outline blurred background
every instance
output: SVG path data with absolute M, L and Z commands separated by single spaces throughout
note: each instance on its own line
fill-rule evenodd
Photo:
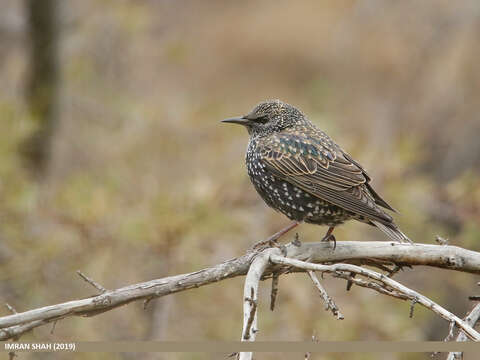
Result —
M 299 107 L 370 172 L 374 187 L 402 214 L 396 216 L 397 223 L 415 242 L 434 243 L 436 234 L 449 239 L 451 244 L 480 251 L 480 46 L 480 3 L 476 0 L 374 1 L 195 1 L 3 0 L 0 16 L 0 300 L 21 311 L 92 295 L 95 291 L 74 273 L 78 268 L 109 289 L 174 274 L 194 271 L 246 253 L 246 248 L 289 224 L 284 216 L 266 207 L 250 184 L 243 160 L 248 137 L 243 128 L 219 124 L 222 118 L 245 114 L 261 100 L 278 98 Z M 418 305 L 411 320 L 407 303 L 356 287 L 347 293 L 343 281 L 326 277 L 325 285 L 346 317 L 340 323 L 324 310 L 322 302 L 305 274 L 282 276 L 276 310 L 268 311 L 270 283 L 262 283 L 258 340 L 308 340 L 314 335 L 321 340 L 443 340 L 448 333 L 448 324 Z M 111 340 L 238 340 L 241 335 L 243 278 L 237 278 L 152 301 L 145 312 L 139 302 L 92 318 L 60 320 L 52 334 L 49 325 L 23 336 L 22 340 L 66 341 Z M 462 317 L 472 306 L 467 297 L 478 292 L 478 276 L 420 267 L 400 273 L 396 278 Z M 387 240 L 380 231 L 352 222 L 336 230 L 337 240 Z M 301 241 L 318 241 L 327 229 L 305 224 L 298 228 Z M 145 354 L 144 358 L 194 359 L 225 358 L 206 354 Z M 376 359 L 375 354 L 332 354 L 325 358 L 313 354 L 312 359 Z M 136 354 L 76 354 L 77 358 L 134 359 Z M 381 354 L 378 359 L 426 359 L 428 354 Z M 258 354 L 258 359 L 304 358 L 300 355 Z M 20 354 L 23 359 L 46 358 L 49 354 Z M 2 306 L 2 317 L 10 312 Z

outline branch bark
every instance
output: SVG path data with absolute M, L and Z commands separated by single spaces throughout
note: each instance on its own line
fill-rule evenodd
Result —
M 468 250 L 455 246 L 433 245 L 416 243 L 412 245 L 410 244 L 391 242 L 369 242 L 343 241 L 337 243 L 337 247 L 334 251 L 331 244 L 325 242 L 309 243 L 303 243 L 299 246 L 295 246 L 291 245 L 287 246 L 287 257 L 316 263 L 327 262 L 344 262 L 347 260 L 357 260 L 374 259 L 386 262 L 413 266 L 418 265 L 423 265 L 478 274 L 480 274 L 480 260 L 479 253 L 474 251 Z
M 477 322 L 479 321 L 480 317 L 480 304 L 477 304 L 469 313 L 465 319 L 465 320 L 470 326 L 474 327 Z M 462 359 L 462 353 L 460 352 L 452 352 L 448 354 L 447 360 L 457 360 Z M 460 331 L 457 336 L 456 341 L 458 342 L 462 342 L 467 341 L 467 337 L 463 331 Z
M 0 340 L 4 341 L 39 326 L 64 318 L 74 316 L 93 316 L 129 303 L 133 301 L 151 299 L 202 286 L 229 278 L 246 274 L 255 253 L 250 253 L 238 258 L 232 259 L 218 265 L 195 272 L 162 278 L 128 286 L 114 290 L 106 291 L 105 293 L 87 298 L 39 308 L 7 316 L 0 317 Z
M 337 306 L 333 300 L 328 294 L 325 289 L 321 284 L 316 275 L 314 271 L 310 270 L 307 270 L 307 272 L 312 281 L 318 290 L 325 304 L 325 309 L 327 310 L 331 310 L 332 314 L 338 319 L 336 320 L 340 320 L 345 319 L 343 315 L 339 310 Z
M 259 283 L 265 270 L 269 264 L 270 256 L 277 254 L 277 255 L 282 254 L 278 248 L 269 248 L 259 253 L 254 258 L 247 274 L 244 287 L 244 296 L 243 307 L 244 315 L 242 335 L 241 341 L 255 341 L 257 329 L 257 315 L 258 293 Z M 239 360 L 252 360 L 252 352 L 241 352 L 239 355 Z
M 259 253 L 251 252 L 245 255 L 205 269 L 190 273 L 167 277 L 131 285 L 114 290 L 108 290 L 104 293 L 91 297 L 39 308 L 6 316 L 0 318 L 0 340 L 10 339 L 36 327 L 71 316 L 93 316 L 137 300 L 147 300 L 198 287 L 230 278 L 247 274 L 253 259 L 259 257 Z M 411 265 L 425 265 L 473 273 L 480 274 L 480 253 L 475 252 L 452 246 L 416 244 L 412 245 L 387 242 L 338 242 L 334 252 L 330 243 L 323 242 L 287 244 L 284 249 L 284 255 L 289 258 L 314 262 L 353 262 L 357 264 L 370 259 L 400 266 Z M 263 271 L 263 278 L 278 270 L 279 266 L 268 263 Z M 260 254 L 269 253 L 274 250 L 276 254 L 279 249 L 268 249 Z

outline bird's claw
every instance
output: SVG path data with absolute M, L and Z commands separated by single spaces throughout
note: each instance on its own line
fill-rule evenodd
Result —
M 333 234 L 329 234 L 325 236 L 324 237 L 322 240 L 323 241 L 333 242 L 333 250 L 337 249 L 336 248 L 336 239 L 334 235 Z

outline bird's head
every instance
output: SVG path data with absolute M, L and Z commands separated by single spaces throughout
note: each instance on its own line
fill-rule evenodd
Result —
M 270 100 L 260 103 L 254 107 L 252 111 L 246 115 L 223 120 L 221 122 L 239 124 L 245 126 L 248 132 L 251 136 L 265 136 L 299 124 L 306 121 L 304 114 L 299 110 L 293 106 L 278 100 Z

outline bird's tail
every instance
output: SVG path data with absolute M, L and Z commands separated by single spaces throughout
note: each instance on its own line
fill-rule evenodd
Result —
M 406 236 L 395 224 L 391 224 L 390 226 L 374 220 L 370 221 L 378 228 L 386 234 L 393 240 L 397 241 L 398 242 L 402 242 L 413 243 L 413 241 Z

